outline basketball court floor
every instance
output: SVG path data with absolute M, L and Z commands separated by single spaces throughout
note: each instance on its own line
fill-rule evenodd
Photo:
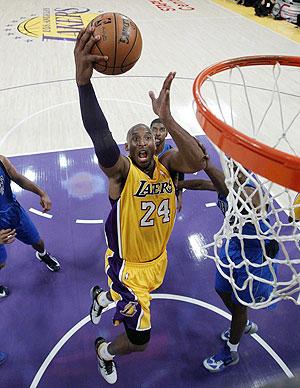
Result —
M 9 157 L 20 172 L 47 190 L 54 204 L 49 217 L 44 217 L 40 212 L 38 197 L 14 186 L 17 198 L 29 212 L 51 252 L 60 259 L 61 271 L 53 274 L 37 261 L 31 248 L 16 242 L 8 247 L 7 267 L 1 272 L 0 283 L 9 286 L 12 295 L 0 302 L 0 350 L 8 352 L 8 360 L 0 369 L 0 388 L 86 388 L 107 386 L 98 374 L 93 342 L 98 335 L 110 339 L 122 330 L 112 326 L 113 309 L 105 312 L 99 326 L 92 326 L 88 316 L 90 301 L 89 290 L 95 284 L 106 285 L 103 263 L 105 248 L 103 225 L 110 208 L 107 193 L 107 180 L 98 168 L 90 141 L 82 126 L 74 74 L 73 48 L 77 31 L 99 12 L 110 11 L 120 12 L 132 18 L 140 28 L 144 43 L 142 56 L 134 68 L 123 76 L 112 77 L 94 73 L 93 83 L 115 138 L 122 148 L 127 130 L 137 122 L 150 123 L 153 118 L 148 91 L 158 91 L 168 71 L 178 71 L 171 90 L 171 107 L 176 120 L 205 144 L 214 162 L 219 165 L 217 153 L 202 131 L 195 117 L 192 91 L 193 81 L 202 69 L 218 61 L 240 56 L 270 54 L 299 55 L 300 30 L 281 21 L 271 28 L 260 19 L 243 15 L 239 6 L 220 1 L 194 0 L 106 0 L 82 2 L 78 0 L 53 2 L 43 0 L 22 2 L 14 0 L 4 3 L 0 14 L 1 36 L 0 110 L 0 153 Z M 178 215 L 168 247 L 169 265 L 164 284 L 152 296 L 152 340 L 146 352 L 116 359 L 119 377 L 115 387 L 140 388 L 164 386 L 177 388 L 256 387 L 285 378 L 291 378 L 300 372 L 300 309 L 291 302 L 282 302 L 272 311 L 266 309 L 251 311 L 250 316 L 259 326 L 259 334 L 242 338 L 240 346 L 240 363 L 220 374 L 211 374 L 202 367 L 202 360 L 222 348 L 220 332 L 229 325 L 229 316 L 214 290 L 214 262 L 203 258 L 200 246 L 210 242 L 222 223 L 222 214 L 215 205 L 216 196 L 213 192 L 185 191 L 183 195 L 183 209 Z M 290 87 L 296 97 L 300 97 L 300 75 Z M 300 144 L 300 136 L 293 140 Z M 205 177 L 200 171 L 196 177 Z M 287 36 L 286 29 L 293 33 Z

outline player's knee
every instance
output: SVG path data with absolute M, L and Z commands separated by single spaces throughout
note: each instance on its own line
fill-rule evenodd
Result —
M 129 340 L 131 351 L 136 352 L 141 352 L 145 351 L 147 347 L 150 340 L 151 334 L 151 330 L 139 331 L 126 328 L 126 332 L 128 340 Z
M 145 351 L 147 347 L 149 342 L 146 343 L 142 345 L 138 345 L 134 344 L 131 343 L 131 346 L 130 344 L 132 352 L 143 352 Z

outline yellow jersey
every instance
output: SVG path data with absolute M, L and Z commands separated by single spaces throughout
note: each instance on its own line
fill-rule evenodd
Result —
M 300 193 L 298 193 L 295 198 L 293 204 L 293 210 L 295 218 L 296 221 L 300 221 Z
M 130 161 L 129 173 L 120 197 L 117 201 L 112 201 L 112 209 L 106 221 L 105 228 L 108 246 L 113 252 L 117 253 L 119 257 L 129 262 L 138 263 L 148 262 L 154 260 L 164 253 L 172 230 L 174 225 L 176 213 L 176 205 L 175 188 L 168 170 L 159 162 L 157 157 L 154 155 L 155 165 L 155 169 L 152 178 L 147 175 Z

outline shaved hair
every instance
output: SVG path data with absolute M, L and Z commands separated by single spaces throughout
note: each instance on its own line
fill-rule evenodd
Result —
M 151 132 L 150 128 L 147 125 L 140 123 L 138 124 L 137 124 L 130 128 L 127 133 L 127 137 L 126 138 L 128 144 L 129 140 L 129 139 L 132 134 L 134 131 L 135 130 L 139 128 L 143 128 L 147 129 Z

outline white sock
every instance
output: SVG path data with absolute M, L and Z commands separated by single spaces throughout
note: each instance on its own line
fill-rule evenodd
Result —
M 105 307 L 106 307 L 111 303 L 113 302 L 107 298 L 107 292 L 101 292 L 97 297 L 97 302 L 98 302 L 100 306 Z
M 101 358 L 107 361 L 113 360 L 113 359 L 115 355 L 110 354 L 108 350 L 108 345 L 111 343 L 104 343 L 100 345 L 98 349 L 98 353 Z
M 45 256 L 47 252 L 44 248 L 44 252 L 42 253 L 38 252 L 39 256 Z
M 237 352 L 237 351 L 239 344 L 240 343 L 236 344 L 231 344 L 228 340 L 227 344 L 230 349 L 230 351 L 232 351 Z

